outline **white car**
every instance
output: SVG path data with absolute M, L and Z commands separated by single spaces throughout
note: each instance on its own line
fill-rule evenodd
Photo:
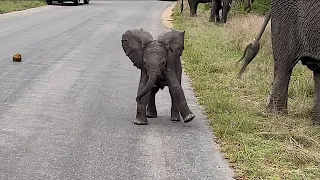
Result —
M 59 2 L 57 3 L 69 2 L 70 2 L 70 1 L 74 3 L 74 5 L 78 6 L 80 2 L 80 0 L 56 0 L 54 0 Z M 53 0 L 46 0 L 47 4 L 50 5 L 52 4 Z M 83 0 L 84 5 L 85 4 L 89 4 L 89 1 L 91 0 Z

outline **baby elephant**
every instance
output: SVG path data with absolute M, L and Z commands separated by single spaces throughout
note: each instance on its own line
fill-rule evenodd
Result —
M 126 55 L 130 58 L 134 65 L 141 70 L 140 80 L 136 99 L 137 103 L 137 110 L 136 117 L 133 124 L 142 125 L 146 125 L 148 122 L 147 117 L 152 118 L 157 117 L 157 112 L 155 104 L 155 94 L 166 86 L 168 86 L 171 97 L 171 101 L 172 105 L 171 110 L 171 121 L 180 121 L 180 113 L 185 123 L 189 122 L 194 119 L 195 115 L 190 110 L 187 104 L 186 99 L 181 84 L 181 79 L 182 69 L 180 57 L 184 49 L 184 36 L 185 32 L 176 31 L 171 29 L 170 31 L 159 35 L 158 40 L 153 40 L 153 37 L 146 30 L 142 29 L 128 29 L 122 36 L 122 47 Z

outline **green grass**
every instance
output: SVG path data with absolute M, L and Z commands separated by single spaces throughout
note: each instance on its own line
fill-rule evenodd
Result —
M 270 0 L 254 0 L 254 3 L 252 5 L 252 9 L 251 13 L 257 14 L 259 15 L 263 15 L 269 10 L 270 6 Z M 247 0 L 243 0 L 243 1 L 236 4 L 234 10 L 238 13 L 246 14 L 245 10 L 244 12 L 244 7 L 247 6 Z
M 19 11 L 28 9 L 37 7 L 46 5 L 46 4 L 45 0 L 1 0 L 0 3 L 0 14 L 6 13 L 14 11 Z
M 241 67 L 235 64 L 242 55 L 245 46 L 253 40 L 257 34 L 264 18 L 251 14 L 244 15 L 232 10 L 228 23 L 218 25 L 208 22 L 210 10 L 203 5 L 200 5 L 197 18 L 190 18 L 187 4 L 183 13 L 179 14 L 180 1 L 174 9 L 173 22 L 175 29 L 186 31 L 185 50 L 183 54 L 184 66 L 192 81 L 192 85 L 196 92 L 199 104 L 203 106 L 214 130 L 214 134 L 218 137 L 218 141 L 222 148 L 222 152 L 234 169 L 237 177 L 245 179 L 287 179 L 291 180 L 306 179 L 314 180 L 320 178 L 320 127 L 312 125 L 310 113 L 313 103 L 312 99 L 314 91 L 312 72 L 300 64 L 295 67 L 289 88 L 288 115 L 279 117 L 266 116 L 264 113 L 273 78 L 273 62 L 270 35 L 270 23 L 262 39 L 260 52 L 255 59 L 248 67 L 241 81 L 235 78 Z

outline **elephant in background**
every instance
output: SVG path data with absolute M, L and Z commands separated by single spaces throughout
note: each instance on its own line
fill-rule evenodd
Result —
M 221 22 L 226 23 L 228 14 L 229 13 L 232 1 L 233 0 L 212 0 L 212 6 L 210 15 L 209 22 Z M 219 12 L 222 8 L 222 17 L 220 18 Z
M 270 19 L 271 19 L 271 35 L 274 63 L 274 77 L 272 90 L 266 112 L 280 114 L 287 113 L 288 89 L 289 82 L 291 77 L 292 71 L 296 64 L 300 61 L 313 72 L 315 87 L 314 104 L 312 116 L 312 120 L 314 124 L 320 124 L 320 30 L 320 0 L 314 0 L 305 1 L 299 0 L 289 0 L 285 1 L 281 0 L 271 0 L 271 7 L 265 18 L 263 25 L 256 40 L 245 48 L 244 54 L 240 61 L 244 59 L 243 65 L 237 77 L 240 78 L 248 65 L 256 56 L 260 48 L 260 44 L 259 42 Z
M 197 15 L 197 8 L 200 2 L 201 3 L 207 3 L 211 2 L 212 3 L 211 8 L 211 12 L 209 20 L 209 22 L 220 22 L 221 20 L 220 15 L 219 17 L 219 12 L 222 8 L 222 22 L 226 22 L 227 18 L 227 15 L 230 9 L 230 7 L 232 0 L 188 0 L 188 2 L 190 9 L 190 16 L 192 17 L 196 17 Z M 184 12 L 183 11 L 183 0 L 181 0 L 180 13 Z
M 181 84 L 182 67 L 180 57 L 184 49 L 184 36 L 185 32 L 177 31 L 172 29 L 168 32 L 159 35 L 157 40 L 154 40 L 150 33 L 141 28 L 142 29 L 128 29 L 122 36 L 122 47 L 125 53 L 137 68 L 141 70 L 140 80 L 136 99 L 137 103 L 137 108 L 136 117 L 134 120 L 134 124 L 141 125 L 146 125 L 148 122 L 147 117 L 152 118 L 158 117 L 155 102 L 155 96 L 158 91 L 168 85 L 171 98 L 171 121 L 180 121 L 180 113 L 185 123 L 189 122 L 194 119 L 195 115 L 189 109 Z
M 210 12 L 209 22 L 221 22 L 226 23 L 228 14 L 229 13 L 232 1 L 233 0 L 188 0 L 188 2 L 190 9 L 190 16 L 192 17 L 196 17 L 197 15 L 197 8 L 200 2 L 201 3 L 207 3 L 211 2 L 211 14 Z M 255 0 L 247 0 L 248 5 L 245 8 L 245 10 L 248 9 L 248 13 L 251 9 L 253 1 Z M 181 14 L 183 11 L 183 0 L 181 0 L 180 11 Z M 219 12 L 221 9 L 222 11 L 222 17 L 220 17 Z

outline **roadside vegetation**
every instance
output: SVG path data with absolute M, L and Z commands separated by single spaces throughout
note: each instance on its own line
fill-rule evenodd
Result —
M 246 70 L 241 80 L 235 78 L 240 69 L 240 64 L 236 64 L 242 55 L 247 44 L 251 43 L 258 33 L 263 21 L 263 15 L 268 9 L 270 2 L 263 0 L 256 0 L 251 13 L 247 14 L 242 10 L 244 5 L 238 4 L 232 8 L 227 24 L 214 25 L 213 23 L 208 22 L 210 10 L 209 5 L 199 4 L 197 19 L 189 17 L 189 7 L 185 1 L 185 9 L 180 15 L 180 0 L 174 8 L 173 23 L 175 29 L 186 31 L 185 50 L 183 54 L 184 68 L 192 80 L 192 85 L 196 92 L 199 102 L 205 109 L 221 148 L 222 152 L 235 171 L 237 179 L 282 179 L 295 180 L 308 179 L 312 180 L 320 178 L 320 127 L 312 125 L 311 118 L 311 111 L 313 104 L 313 96 L 314 90 L 312 72 L 300 64 L 295 67 L 289 88 L 288 115 L 277 117 L 268 116 L 264 113 L 273 80 L 273 63 L 270 34 L 270 23 L 262 38 L 260 52 Z
M 46 1 L 44 0 L 1 0 L 0 3 L 0 14 L 6 13 L 14 11 L 19 11 L 28 9 L 37 7 L 46 5 Z

